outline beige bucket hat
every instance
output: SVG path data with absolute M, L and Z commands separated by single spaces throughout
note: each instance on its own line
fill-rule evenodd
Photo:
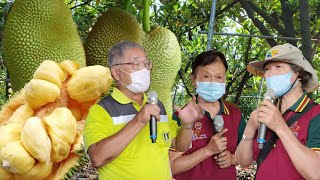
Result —
M 314 69 L 311 65 L 306 59 L 298 48 L 288 43 L 286 43 L 286 44 L 274 46 L 269 50 L 267 51 L 265 59 L 262 61 L 254 61 L 249 63 L 247 67 L 247 69 L 250 73 L 263 77 L 264 75 L 264 66 L 267 62 L 272 61 L 279 61 L 297 65 L 298 66 L 302 68 L 307 72 L 308 72 L 312 75 L 310 79 L 308 81 L 304 88 L 307 92 L 311 92 L 315 91 L 318 87 L 319 83 L 318 82 L 318 77 Z

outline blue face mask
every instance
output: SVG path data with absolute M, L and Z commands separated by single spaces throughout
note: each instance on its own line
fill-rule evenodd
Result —
M 225 83 L 211 82 L 197 82 L 197 84 L 196 93 L 200 96 L 205 100 L 209 102 L 214 102 L 221 98 L 225 93 Z
M 275 96 L 280 97 L 281 97 L 284 95 L 291 89 L 292 85 L 290 81 L 293 74 L 292 72 L 288 72 L 288 73 L 281 75 L 277 75 L 266 78 L 266 81 L 267 89 L 273 89 L 275 93 Z

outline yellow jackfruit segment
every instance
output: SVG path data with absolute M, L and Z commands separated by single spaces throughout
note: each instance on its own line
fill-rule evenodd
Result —
M 7 122 L 8 123 L 19 123 L 23 125 L 26 121 L 26 120 L 34 115 L 34 113 L 33 109 L 28 106 L 28 104 L 23 104 L 25 105 L 21 105 L 12 115 Z
M 8 143 L 20 140 L 20 134 L 22 129 L 22 125 L 17 123 L 9 123 L 11 124 L 6 124 L 0 127 L 0 138 L 1 136 L 0 145 L 0 149 L 1 149 L 7 145 Z
M 35 160 L 24 148 L 21 142 L 22 141 L 16 141 L 8 144 L 0 150 L 0 161 L 3 168 L 13 173 L 25 173 L 29 171 L 33 166 L 35 164 Z
M 21 135 L 21 140 L 24 147 L 34 158 L 41 162 L 44 162 L 49 163 L 50 161 L 51 147 L 51 142 L 49 138 L 45 128 L 42 123 L 41 119 L 37 117 L 30 117 L 26 122 L 22 130 Z
M 61 108 L 57 108 L 48 116 L 44 118 L 44 120 L 47 125 L 49 130 L 50 130 L 56 135 L 64 141 L 71 145 L 74 143 L 77 132 L 77 125 L 76 120 L 72 113 L 69 109 L 63 107 Z
M 46 104 L 54 101 L 60 96 L 60 91 L 59 87 L 52 83 L 44 80 L 36 79 L 32 79 L 25 87 L 25 94 L 26 100 L 29 106 L 33 109 L 37 109 Z
M 100 65 L 96 65 L 94 66 L 90 66 L 82 68 L 75 72 L 71 78 L 67 85 L 67 89 L 69 94 L 71 98 L 76 100 L 80 102 L 86 102 L 91 101 L 98 98 L 100 95 L 108 90 L 111 84 L 112 80 L 111 74 L 109 69 Z
M 77 71 L 79 68 L 79 64 L 73 61 L 69 60 L 66 60 L 60 63 L 59 64 L 60 68 L 63 69 L 64 72 L 68 75 L 72 76 L 76 70 Z
M 83 137 L 82 133 L 78 135 L 74 144 L 72 145 L 71 150 L 72 152 L 76 151 L 81 150 L 81 148 L 83 144 Z
M 33 76 L 34 79 L 40 79 L 48 81 L 56 85 L 60 88 L 63 81 L 65 80 L 66 76 L 63 70 L 59 67 L 58 63 L 55 62 L 50 60 L 46 60 L 42 62 L 35 72 Z
M 24 89 L 20 90 L 22 91 L 17 92 L 10 98 L 9 102 L 8 102 L 1 107 L 0 116 L 0 126 L 6 123 L 8 120 L 12 115 L 21 105 L 25 104 L 25 98 Z
M 52 143 L 51 161 L 54 162 L 60 162 L 68 157 L 70 150 L 71 146 L 69 144 L 58 137 L 57 136 L 55 133 L 50 130 L 48 130 L 49 135 L 51 139 Z
M 10 172 L 6 170 L 0 166 L 0 180 L 13 180 L 14 179 L 14 175 Z
M 52 169 L 53 165 L 53 164 L 51 161 L 49 164 L 45 163 L 39 163 L 39 162 L 35 164 L 31 170 L 24 174 L 14 174 L 14 176 L 15 180 L 42 180 L 47 177 L 50 173 Z

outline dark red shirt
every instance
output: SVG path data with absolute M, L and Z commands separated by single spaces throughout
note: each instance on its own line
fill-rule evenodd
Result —
M 231 166 L 227 168 L 223 169 L 219 168 L 213 156 L 204 160 L 195 166 L 191 169 L 183 173 L 173 176 L 177 180 L 204 180 L 221 179 L 225 180 L 230 179 L 236 179 L 236 170 L 235 166 Z M 245 121 L 242 117 L 241 111 L 234 106 L 230 103 L 226 102 L 220 102 L 221 109 L 220 112 L 224 120 L 224 128 L 228 128 L 228 132 L 224 133 L 227 138 L 227 148 L 230 152 L 230 153 L 234 154 L 239 140 L 239 135 L 241 138 L 245 125 Z M 200 121 L 196 122 L 193 129 L 192 147 L 182 155 L 188 155 L 207 145 L 210 140 L 211 136 L 215 134 L 215 131 L 213 127 L 213 121 L 209 115 L 205 115 Z
M 281 180 L 285 179 L 292 180 L 300 180 L 304 179 L 298 172 L 295 168 L 286 150 L 283 145 L 281 140 L 279 139 L 276 144 L 267 157 L 262 163 L 257 172 L 256 177 L 257 180 Z M 307 112 L 296 122 L 290 127 L 292 131 L 300 142 L 310 148 L 315 150 L 319 150 L 320 146 L 320 126 L 319 122 L 320 106 L 318 105 Z M 304 94 L 297 102 L 284 113 L 283 117 L 286 121 L 296 113 L 300 113 L 305 108 L 307 104 L 313 102 Z M 256 160 L 261 149 L 258 149 L 257 141 L 254 141 L 254 157 Z M 269 131 L 267 135 L 267 139 L 270 138 L 271 132 Z

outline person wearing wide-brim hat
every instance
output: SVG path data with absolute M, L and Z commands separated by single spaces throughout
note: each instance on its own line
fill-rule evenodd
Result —
M 252 112 L 249 119 L 241 141 L 236 151 L 236 155 L 241 166 L 246 167 L 250 166 L 255 159 L 258 163 L 258 168 L 255 179 L 320 179 L 320 106 L 307 97 L 306 93 L 315 91 L 318 87 L 318 78 L 315 71 L 298 48 L 290 44 L 276 45 L 268 51 L 263 61 L 255 61 L 248 64 L 247 69 L 250 73 L 266 78 L 267 92 L 273 92 L 276 98 L 275 105 L 269 100 L 264 100 L 261 104 L 261 106 Z M 266 125 L 268 129 L 265 144 L 260 140 L 259 148 L 257 140 L 259 123 Z M 264 151 L 270 147 L 268 152 Z

